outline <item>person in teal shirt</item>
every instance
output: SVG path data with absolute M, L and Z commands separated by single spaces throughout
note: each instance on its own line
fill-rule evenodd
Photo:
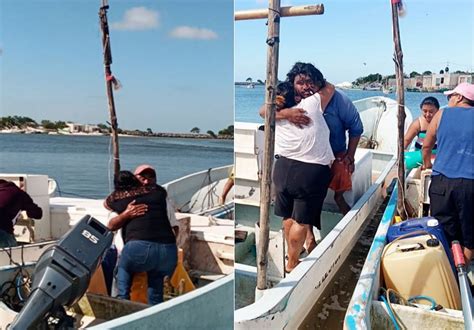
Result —
M 422 163 L 422 158 L 421 151 L 428 127 L 434 116 L 438 111 L 440 107 L 438 100 L 434 97 L 431 96 L 424 98 L 420 105 L 422 115 L 412 122 L 407 131 L 404 137 L 405 159 L 405 165 L 408 171 L 420 166 Z M 415 137 L 417 137 L 415 144 L 415 151 L 408 151 L 408 149 Z M 437 146 L 436 143 L 433 147 L 433 154 L 436 153 Z
M 407 131 L 404 137 L 404 145 L 405 151 L 410 146 L 414 138 L 417 137 L 417 139 L 415 142 L 415 150 L 421 150 L 423 143 L 424 138 L 429 125 L 434 116 L 438 111 L 440 107 L 438 100 L 434 97 L 430 96 L 425 98 L 424 98 L 420 105 L 422 115 L 412 122 Z M 436 149 L 436 145 L 435 145 L 433 149 Z

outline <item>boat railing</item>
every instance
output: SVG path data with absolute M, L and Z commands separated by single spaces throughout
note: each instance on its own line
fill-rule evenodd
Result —
M 212 168 L 188 175 L 179 179 L 168 182 L 164 186 L 167 190 L 169 196 L 173 202 L 175 207 L 182 212 L 188 212 L 199 213 L 200 210 L 207 210 L 217 206 L 218 202 L 219 193 L 225 183 L 224 181 L 228 178 L 231 171 L 232 165 L 222 166 L 223 167 Z M 231 195 L 227 198 L 230 199 Z
M 359 329 L 370 329 L 370 314 L 371 302 L 377 293 L 380 276 L 380 268 L 381 256 L 386 243 L 386 234 L 396 211 L 397 197 L 397 187 L 395 186 L 384 213 L 363 267 L 357 284 L 347 310 L 344 322 L 344 329 L 356 330 Z

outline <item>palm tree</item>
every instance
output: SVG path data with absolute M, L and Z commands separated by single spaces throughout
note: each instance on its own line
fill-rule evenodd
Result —
M 200 133 L 200 129 L 197 127 L 195 127 L 190 130 L 191 133 L 195 133 L 199 134 Z

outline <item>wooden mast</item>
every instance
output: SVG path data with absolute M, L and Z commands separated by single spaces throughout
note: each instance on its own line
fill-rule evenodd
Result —
M 109 110 L 111 129 L 112 144 L 114 163 L 114 176 L 115 178 L 120 170 L 119 146 L 118 141 L 118 132 L 117 134 L 118 127 L 113 94 L 113 84 L 117 82 L 112 74 L 110 66 L 112 63 L 112 59 L 110 41 L 109 30 L 107 16 L 107 11 L 109 7 L 108 0 L 102 0 L 102 5 L 99 11 L 100 24 L 102 32 L 102 40 L 104 60 L 104 67 Z
M 276 86 L 278 82 L 279 29 L 282 13 L 286 16 L 292 16 L 324 14 L 324 6 L 322 5 L 291 7 L 280 7 L 280 0 L 269 0 L 269 8 L 262 10 L 241 11 L 235 13 L 235 20 L 240 20 L 268 18 L 267 53 L 266 85 L 265 96 L 265 127 L 264 134 L 265 138 L 264 145 L 264 157 L 262 181 L 260 187 L 261 191 L 260 195 L 259 244 L 257 248 L 257 290 L 265 290 L 267 287 L 267 275 L 269 236 L 270 227 L 269 222 L 271 176 L 274 153 L 275 125 L 275 106 Z
M 405 173 L 404 150 L 404 130 L 405 122 L 404 91 L 403 57 L 401 45 L 398 14 L 399 16 L 399 6 L 401 6 L 401 0 L 391 0 L 392 18 L 392 24 L 394 47 L 394 58 L 396 74 L 397 90 L 398 116 L 398 183 L 397 206 L 397 210 L 398 214 L 402 219 L 406 219 L 408 217 L 405 205 Z
M 266 83 L 265 106 L 264 155 L 264 164 L 260 198 L 260 216 L 259 227 L 260 225 L 259 240 L 260 243 L 257 248 L 257 290 L 263 290 L 267 288 L 267 273 L 269 237 L 269 215 L 271 195 L 271 174 L 274 152 L 275 126 L 275 98 L 276 86 L 278 82 L 278 70 L 280 15 L 280 0 L 269 0 L 268 18 L 267 51 Z

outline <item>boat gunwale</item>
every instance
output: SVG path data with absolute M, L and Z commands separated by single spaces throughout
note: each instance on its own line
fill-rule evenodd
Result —
M 128 323 L 137 322 L 144 318 L 151 317 L 165 311 L 173 309 L 173 307 L 183 304 L 201 296 L 205 295 L 217 289 L 226 285 L 230 282 L 234 283 L 234 274 L 232 273 L 202 287 L 196 289 L 183 295 L 164 302 L 160 304 L 152 306 L 140 311 L 105 322 L 88 328 L 91 329 L 101 329 L 108 328 L 106 329 L 120 328 L 126 326 L 127 324 L 133 328 L 136 327 L 132 324 Z
M 162 185 L 164 188 L 168 190 L 170 186 L 171 186 L 176 183 L 181 182 L 192 177 L 196 177 L 204 174 L 204 175 L 208 173 L 209 172 L 211 173 L 219 171 L 226 169 L 230 169 L 233 165 L 231 164 L 229 165 L 225 165 L 223 166 L 210 168 L 206 170 L 204 170 L 197 172 L 192 173 L 168 182 Z
M 383 215 L 370 248 L 348 307 L 346 313 L 344 321 L 344 329 L 349 329 L 353 330 L 362 329 L 370 329 L 370 309 L 376 282 L 380 275 L 379 268 L 381 260 L 381 256 L 386 243 L 386 235 L 396 210 L 397 198 L 397 193 L 398 189 L 396 184 L 393 190 Z

